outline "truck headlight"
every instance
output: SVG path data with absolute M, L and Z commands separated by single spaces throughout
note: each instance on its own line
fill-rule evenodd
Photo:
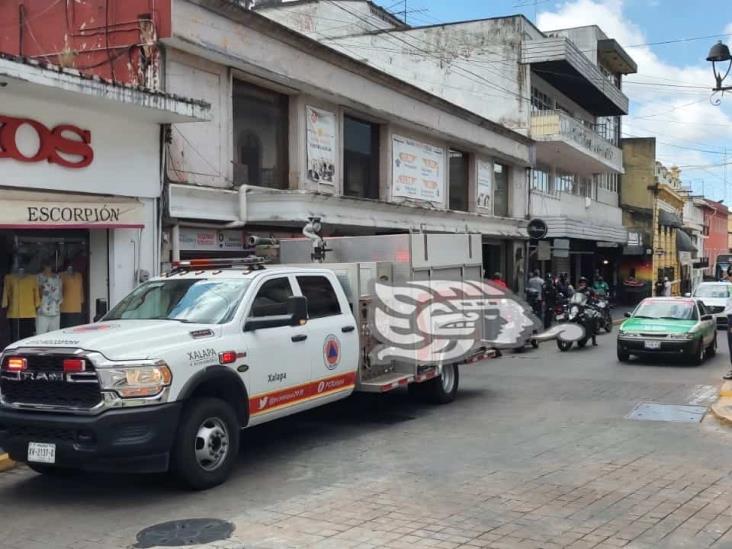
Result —
M 106 391 L 114 391 L 122 398 L 134 398 L 154 396 L 160 393 L 165 387 L 169 386 L 172 380 L 172 374 L 167 364 L 161 361 L 153 365 L 137 366 L 121 366 L 109 368 L 101 368 L 97 369 L 102 389 Z

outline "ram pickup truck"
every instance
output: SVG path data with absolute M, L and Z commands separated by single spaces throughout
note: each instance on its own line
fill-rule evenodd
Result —
M 14 460 L 23 462 L 36 471 L 49 474 L 75 469 L 147 472 L 171 471 L 193 489 L 205 489 L 225 481 L 236 463 L 241 429 L 348 397 L 355 390 L 382 392 L 407 385 L 413 393 L 438 403 L 451 402 L 459 387 L 458 363 L 425 366 L 412 364 L 377 366 L 368 363 L 367 351 L 371 341 L 364 311 L 366 279 L 387 278 L 397 272 L 420 273 L 419 248 L 433 244 L 422 236 L 396 235 L 394 243 L 405 246 L 412 257 L 404 257 L 404 248 L 394 247 L 400 262 L 305 265 L 265 265 L 255 259 L 184 262 L 168 274 L 143 283 L 95 323 L 47 333 L 16 342 L 5 349 L 0 358 L 0 444 Z M 479 253 L 456 272 L 460 273 L 481 267 Z M 470 361 L 492 355 L 484 347 Z M 465 242 L 476 235 L 447 235 Z M 454 256 L 443 259 L 454 271 Z M 424 268 L 437 272 L 435 261 Z

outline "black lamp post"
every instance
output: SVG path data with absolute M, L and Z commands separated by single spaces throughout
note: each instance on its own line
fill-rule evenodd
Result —
M 723 82 L 729 74 L 732 67 L 732 56 L 728 47 L 728 46 L 721 41 L 720 41 L 712 47 L 706 60 L 712 63 L 714 76 L 716 81 L 716 87 L 712 90 L 715 92 L 722 92 L 732 90 L 732 86 L 722 86 Z M 722 65 L 720 71 L 717 65 L 718 63 Z M 727 63 L 726 72 L 724 65 L 725 61 Z

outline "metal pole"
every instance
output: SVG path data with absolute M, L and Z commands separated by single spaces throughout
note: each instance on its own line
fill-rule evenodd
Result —
M 657 207 L 657 182 L 652 191 L 652 216 L 651 239 L 652 266 L 651 281 L 651 295 L 655 295 L 656 284 L 657 280 L 656 257 L 657 233 L 657 220 L 658 216 Z

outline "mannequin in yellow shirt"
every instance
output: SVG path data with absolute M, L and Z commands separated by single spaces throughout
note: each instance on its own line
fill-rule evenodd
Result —
M 19 268 L 16 272 L 6 275 L 4 281 L 2 300 L 2 307 L 7 309 L 6 314 L 10 324 L 11 342 L 35 335 L 35 328 L 36 310 L 41 304 L 38 284 L 38 280 L 36 276 L 25 272 L 24 268 Z

